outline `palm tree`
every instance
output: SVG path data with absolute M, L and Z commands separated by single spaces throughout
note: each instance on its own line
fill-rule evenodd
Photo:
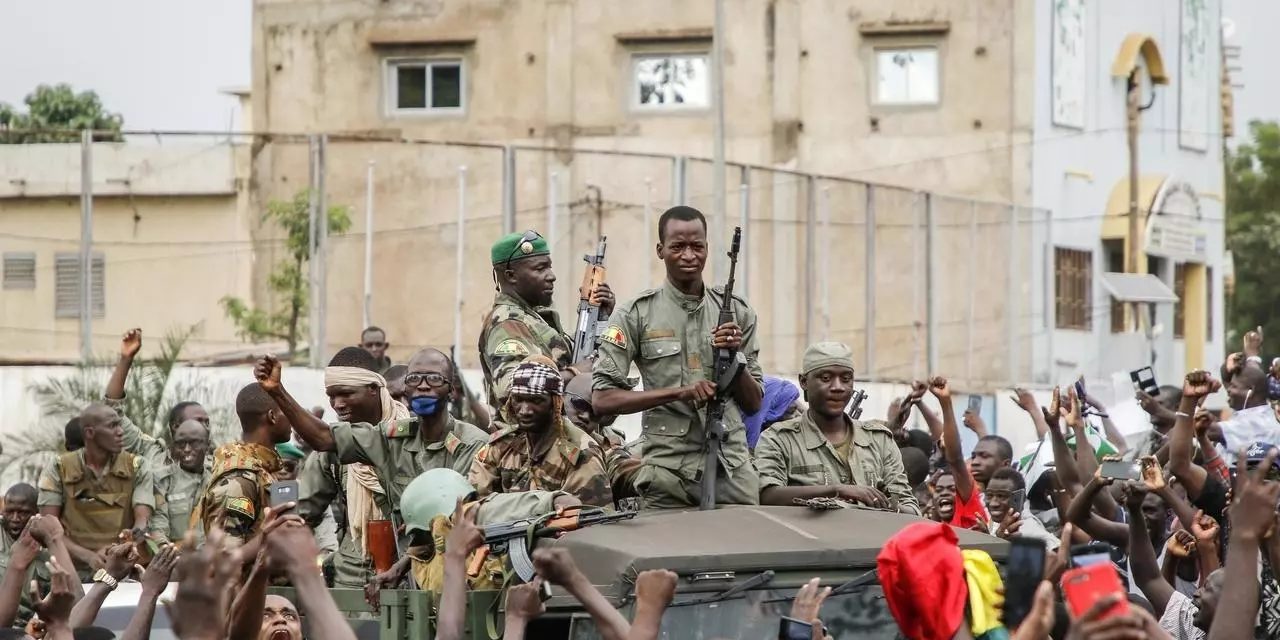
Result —
M 101 358 L 94 362 L 78 365 L 74 371 L 62 377 L 51 377 L 28 387 L 42 409 L 42 421 L 13 436 L 0 454 L 0 467 L 5 475 L 32 483 L 56 455 L 66 450 L 63 436 L 65 423 L 78 414 L 87 404 L 102 400 L 114 363 L 113 358 Z M 126 383 L 126 396 L 120 410 L 146 434 L 168 440 L 167 409 L 179 400 L 193 400 L 205 404 L 210 415 L 214 442 L 227 440 L 230 412 L 215 401 L 226 397 L 215 384 L 197 375 L 181 381 L 175 379 L 174 372 L 186 344 L 198 329 L 198 324 L 169 331 L 161 342 L 157 357 L 136 361 Z

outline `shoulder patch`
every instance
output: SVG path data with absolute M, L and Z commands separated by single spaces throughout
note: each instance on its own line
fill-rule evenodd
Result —
M 383 431 L 385 436 L 392 439 L 413 437 L 416 433 L 417 420 L 412 418 L 407 419 L 395 420 L 383 424 Z
M 610 325 L 602 335 L 600 339 L 622 349 L 627 349 L 627 338 L 621 329 L 616 325 Z
M 528 348 L 522 343 L 513 339 L 507 339 L 498 344 L 493 353 L 500 356 L 526 356 L 530 354 Z
M 507 426 L 494 432 L 489 436 L 488 443 L 494 443 L 517 431 L 517 427 L 513 426 Z
M 229 497 L 224 500 L 223 506 L 225 510 L 242 515 L 251 519 L 256 519 L 256 511 L 251 501 L 245 497 Z
M 769 430 L 789 431 L 798 432 L 800 429 L 803 419 L 803 415 L 792 419 L 776 423 L 770 426 L 768 430 L 762 431 L 762 435 Z
M 855 421 L 855 423 L 859 425 L 864 429 L 870 431 L 880 431 L 891 435 L 892 432 L 887 423 L 882 420 L 868 420 L 866 421 Z

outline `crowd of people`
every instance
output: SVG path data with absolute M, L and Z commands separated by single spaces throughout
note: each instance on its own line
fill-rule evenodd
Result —
M 755 312 L 746 301 L 702 280 L 710 245 L 702 213 L 680 205 L 660 216 L 656 252 L 667 268 L 664 285 L 618 303 L 607 283 L 590 290 L 587 301 L 603 319 L 593 353 L 576 353 L 551 304 L 556 279 L 547 242 L 534 231 L 499 238 L 490 253 L 497 293 L 476 345 L 484 378 L 483 396 L 468 388 L 449 353 L 427 347 L 396 364 L 384 329 L 368 327 L 355 345 L 337 351 L 324 372 L 324 387 L 337 422 L 300 404 L 281 381 L 286 362 L 264 355 L 235 399 L 240 439 L 213 449 L 207 410 L 189 401 L 169 411 L 165 437 L 151 437 L 121 413 L 127 378 L 143 344 L 141 330 L 128 331 L 102 401 L 91 404 L 65 426 L 65 449 L 33 485 L 16 484 L 4 493 L 0 627 L 13 627 L 12 637 L 112 637 L 93 623 L 104 600 L 124 580 L 140 581 L 143 594 L 124 637 L 147 638 L 158 599 L 170 582 L 179 582 L 169 615 L 180 638 L 300 640 L 304 613 L 311 638 L 353 638 L 327 587 L 361 589 L 372 606 L 383 589 L 422 589 L 436 595 L 436 638 L 463 638 L 468 589 L 505 589 L 505 637 L 518 639 L 543 610 L 543 582 L 557 585 L 579 600 L 605 638 L 655 638 L 680 578 L 670 571 L 644 571 L 634 578 L 635 614 L 629 622 L 585 578 L 562 547 L 535 549 L 536 579 L 512 586 L 503 556 L 487 551 L 481 526 L 556 512 L 690 509 L 703 502 L 708 442 L 719 441 L 713 499 L 717 507 L 768 505 L 794 509 L 844 507 L 894 512 L 904 525 L 880 552 L 877 565 L 886 603 L 906 638 L 1280 638 L 1280 591 L 1272 571 L 1280 560 L 1280 536 L 1275 536 L 1280 473 L 1274 442 L 1227 451 L 1227 414 L 1204 403 L 1225 385 L 1231 412 L 1267 406 L 1280 371 L 1262 368 L 1260 332 L 1251 332 L 1218 373 L 1190 371 L 1181 385 L 1137 394 L 1152 430 L 1130 447 L 1098 400 L 1072 384 L 1043 407 L 1024 389 L 1014 393 L 1052 458 L 1034 477 L 973 409 L 957 413 L 946 377 L 917 381 L 881 420 L 851 416 L 855 367 L 848 345 L 822 341 L 806 348 L 795 384 L 761 373 Z M 975 531 L 1037 549 L 1030 612 L 1005 620 L 1000 570 L 989 555 L 959 548 L 956 529 Z M 828 592 L 816 578 L 799 592 L 782 628 L 827 638 L 819 613 Z M 1097 591 L 1081 605 L 1063 582 L 1089 566 L 1111 567 L 1121 589 Z M 642 434 L 632 441 L 611 426 L 618 415 L 643 413 Z M 712 365 L 727 354 L 737 374 L 718 381 Z M 711 402 L 723 403 L 722 435 L 707 418 Z M 288 583 L 298 602 L 268 594 L 268 586 Z M 966 457 L 961 425 L 978 439 Z M 917 414 L 928 430 L 910 427 Z

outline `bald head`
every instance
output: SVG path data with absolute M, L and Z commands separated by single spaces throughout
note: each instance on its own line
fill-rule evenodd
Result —
M 123 432 L 122 423 L 118 413 L 112 408 L 100 403 L 94 403 L 87 406 L 80 414 L 80 423 L 85 446 L 111 454 L 117 453 L 123 450 Z
M 453 363 L 449 356 L 440 350 L 428 347 L 420 350 L 411 357 L 407 366 L 406 373 L 413 372 L 421 372 L 425 369 L 442 372 L 446 376 L 451 378 L 453 373 Z
M 79 416 L 79 422 L 82 429 L 99 426 L 116 418 L 118 415 L 116 411 L 107 405 L 100 403 L 92 403 L 85 407 L 81 412 Z

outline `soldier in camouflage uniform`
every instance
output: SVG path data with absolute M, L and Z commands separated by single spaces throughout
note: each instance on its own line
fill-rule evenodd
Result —
M 506 413 L 517 422 L 513 427 L 498 422 L 498 429 L 477 453 L 468 478 L 481 497 L 494 493 L 508 493 L 535 490 L 568 492 L 588 505 L 613 507 L 613 497 L 602 453 L 593 439 L 568 421 L 563 414 L 562 378 L 546 358 L 536 357 L 517 367 L 512 376 Z
M 810 407 L 803 415 L 774 425 L 763 432 L 755 450 L 755 465 L 760 475 L 762 504 L 789 505 L 796 499 L 837 498 L 871 507 L 919 515 L 920 509 L 906 476 L 899 449 L 887 424 L 882 421 L 854 421 L 844 412 L 853 392 L 854 367 L 850 347 L 836 342 L 820 342 L 809 347 L 803 355 L 799 384 Z
M 635 488 L 647 508 L 679 508 L 698 505 L 701 498 L 700 480 L 705 462 L 705 403 L 716 395 L 713 367 L 715 347 L 735 349 L 745 368 L 729 386 L 724 415 L 724 430 L 716 492 L 716 504 L 757 504 L 759 497 L 759 480 L 750 460 L 742 414 L 759 410 L 763 395 L 763 374 L 757 361 L 756 314 L 743 299 L 735 297 L 732 307 L 736 321 L 718 325 L 719 312 L 724 299 L 723 288 L 705 286 L 702 275 L 708 252 L 705 217 L 695 209 L 679 205 L 666 211 L 659 220 L 657 253 L 666 265 L 667 278 L 662 288 L 643 291 L 637 298 L 621 305 L 602 335 L 593 369 L 593 408 L 603 414 L 629 414 L 643 411 L 642 457 L 644 464 L 635 475 Z M 636 391 L 628 376 L 633 362 L 639 369 L 645 391 Z
M 260 529 L 266 509 L 270 504 L 269 487 L 282 464 L 274 446 L 289 440 L 291 435 L 290 424 L 266 392 L 255 382 L 241 389 L 236 400 L 236 410 L 242 429 L 241 440 L 217 448 L 209 483 L 197 507 L 196 518 L 202 523 L 205 532 L 221 527 L 230 540 L 246 543 Z
M 448 411 L 452 374 L 449 357 L 435 349 L 423 349 L 410 359 L 405 380 L 405 396 L 412 408 L 390 401 L 389 392 L 383 409 L 361 408 L 338 412 L 342 422 L 329 426 L 304 410 L 279 383 L 280 363 L 270 356 L 259 361 L 254 373 L 304 440 L 318 452 L 304 465 L 301 482 L 304 519 L 319 520 L 307 515 L 343 494 L 349 511 L 353 504 L 351 484 L 345 478 L 351 473 L 346 465 L 360 464 L 369 466 L 381 490 L 373 499 L 386 518 L 396 518 L 400 494 L 412 479 L 431 468 L 451 468 L 464 474 L 470 467 L 472 457 L 488 436 L 477 427 L 454 419 Z M 358 576 L 344 568 L 343 559 L 350 556 L 352 529 L 350 512 L 346 528 L 348 535 L 343 539 L 335 563 L 338 574 L 335 582 L 342 586 L 363 587 L 372 573 L 367 571 L 371 563 L 360 562 L 362 573 Z M 363 558 L 362 546 L 354 546 L 357 560 Z M 359 375 L 346 367 L 347 375 Z
M 154 474 L 156 509 L 150 522 L 150 533 L 161 540 L 177 542 L 182 540 L 191 525 L 191 516 L 211 476 L 212 465 L 206 456 L 209 449 L 209 431 L 200 421 L 189 420 L 180 424 L 174 431 L 169 457 L 172 461 L 157 468 Z M 197 528 L 197 541 L 203 541 L 203 531 Z
M 497 410 L 504 406 L 514 368 L 529 356 L 540 355 L 549 358 L 566 379 L 577 373 L 570 365 L 587 354 L 572 354 L 572 339 L 562 330 L 558 314 L 550 308 L 556 277 L 553 271 L 548 244 L 536 231 L 528 231 L 523 234 L 509 234 L 498 240 L 491 248 L 491 260 L 498 289 L 493 308 L 484 319 L 479 339 L 479 352 L 489 403 L 495 410 L 492 420 L 502 420 Z M 594 301 L 600 305 L 602 315 L 607 316 L 614 307 L 613 293 L 605 283 L 597 288 Z

